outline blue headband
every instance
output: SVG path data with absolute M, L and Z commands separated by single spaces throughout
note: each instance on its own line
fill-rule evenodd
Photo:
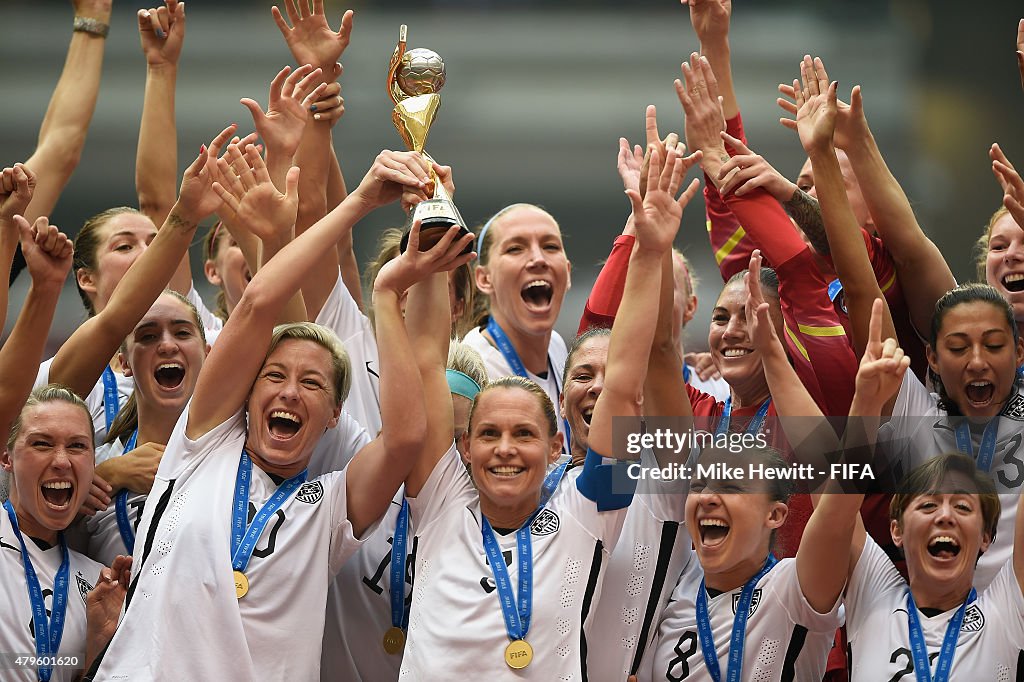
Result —
M 446 369 L 446 377 L 451 393 L 465 397 L 471 400 L 482 390 L 477 382 L 466 374 L 457 370 Z
M 486 221 L 479 234 L 477 241 L 477 249 L 476 249 L 478 256 L 482 253 L 482 249 L 486 233 L 495 221 L 497 219 L 510 210 L 523 205 L 522 203 L 517 203 L 515 204 L 511 204 L 501 209 Z

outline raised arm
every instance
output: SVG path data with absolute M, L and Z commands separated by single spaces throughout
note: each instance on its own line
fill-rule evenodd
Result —
M 23 217 L 17 216 L 13 222 L 20 235 L 23 252 L 32 281 L 26 298 L 10 336 L 0 350 L 0 375 L 5 379 L 0 384 L 0 437 L 6 442 L 9 427 L 21 410 L 31 390 L 53 318 L 59 296 L 71 265 L 73 249 L 70 240 L 44 217 L 39 217 L 31 227 Z
M 212 213 L 220 202 L 213 191 L 210 171 L 206 167 L 208 158 L 204 150 L 185 172 L 178 199 L 152 243 L 127 272 L 114 291 L 105 309 L 81 325 L 62 346 L 55 357 L 50 374 L 51 381 L 64 384 L 81 396 L 87 395 L 96 383 L 110 359 L 127 336 L 164 289 L 189 246 L 200 221 Z
M 903 282 L 912 282 L 913 286 L 904 289 L 912 321 L 917 330 L 929 330 L 935 303 L 946 291 L 955 286 L 956 282 L 940 250 L 924 233 L 902 188 L 887 166 L 866 121 L 860 87 L 856 86 L 852 89 L 850 105 L 836 101 L 834 146 L 846 152 L 873 222 L 895 265 L 898 277 Z M 819 59 L 805 57 L 802 69 L 814 80 L 828 82 L 827 74 Z M 821 202 L 818 165 L 812 157 L 817 195 Z M 780 85 L 780 92 L 795 99 L 797 94 L 794 87 Z M 792 114 L 796 114 L 796 104 L 780 98 L 779 103 Z M 791 119 L 783 119 L 785 126 L 795 129 L 797 124 Z M 849 293 L 846 277 L 841 277 L 847 297 Z
M 50 215 L 63 190 L 79 162 L 99 92 L 103 60 L 113 0 L 73 0 L 76 22 L 61 75 L 50 101 L 40 129 L 36 149 L 26 164 L 38 175 L 39 181 L 33 200 L 23 215 L 31 222 L 43 215 Z
M 821 495 L 804 531 L 796 557 L 798 577 L 805 597 L 815 610 L 822 613 L 830 610 L 838 599 L 863 550 L 866 534 L 858 512 L 865 496 L 858 492 L 834 492 Z M 883 310 L 882 301 L 878 300 L 873 307 L 868 342 L 856 379 L 856 391 L 850 412 L 851 422 L 857 422 L 856 429 L 866 425 L 864 421 L 878 418 L 880 405 L 894 399 L 910 361 L 892 337 L 881 341 Z
M 671 249 L 672 242 L 679 227 L 683 209 L 697 192 L 700 183 L 695 179 L 677 199 L 683 175 L 684 163 L 676 149 L 667 152 L 663 167 L 661 156 L 656 149 L 651 154 L 647 193 L 641 200 L 639 191 L 630 189 L 626 192 L 631 202 L 637 233 L 637 245 L 631 259 L 621 306 L 612 329 L 604 388 L 595 406 L 590 432 L 590 448 L 604 456 L 625 458 L 627 449 L 614 447 L 612 421 L 614 416 L 639 416 L 651 345 L 654 338 L 658 310 L 663 258 Z
M 1021 19 L 1018 24 L 1016 44 L 1016 53 L 1019 71 L 1020 71 L 1021 83 L 1022 89 L 1024 89 L 1024 19 Z
M 688 0 L 690 19 L 695 32 L 700 42 L 700 53 L 710 61 L 719 85 L 723 109 L 726 119 L 735 118 L 740 112 L 733 82 L 731 66 L 731 53 L 729 41 L 729 34 L 732 5 L 731 0 Z
M 997 144 L 993 144 L 990 150 L 990 156 L 993 161 L 992 166 L 993 172 L 1004 193 L 1003 203 L 1018 225 L 1024 225 L 1024 180 Z
M 251 384 L 263 363 L 272 331 L 281 310 L 299 289 L 300 283 L 311 265 L 327 249 L 333 247 L 341 233 L 376 208 L 399 199 L 402 185 L 419 181 L 384 166 L 378 157 L 358 188 L 316 226 L 291 242 L 254 276 L 221 333 L 213 350 L 204 364 L 190 407 L 186 434 L 194 440 L 224 421 L 244 404 Z M 257 177 L 255 168 L 247 173 L 245 193 L 241 202 L 217 182 L 214 187 L 220 197 L 236 214 L 253 216 L 249 226 L 253 232 L 276 231 L 295 220 L 298 201 L 298 169 L 289 170 L 286 195 L 278 192 L 263 165 Z
M 16 163 L 13 167 L 5 168 L 0 173 L 0 271 L 5 275 L 10 273 L 20 235 L 15 215 L 23 215 L 31 200 L 36 186 L 36 177 L 24 164 Z M 10 279 L 4 275 L 0 286 L 0 330 L 4 325 L 8 308 Z
M 833 140 L 835 134 L 837 114 L 836 82 L 830 83 L 822 61 L 808 56 L 800 64 L 802 85 L 796 93 L 798 107 L 796 123 L 801 143 L 808 154 L 815 171 L 815 185 L 836 271 L 843 284 L 845 300 L 853 327 L 853 342 L 855 351 L 860 354 L 867 341 L 867 332 L 875 299 L 883 296 L 871 266 L 863 239 L 848 200 Z M 891 316 L 886 305 L 884 310 L 882 334 L 887 338 L 896 336 Z M 798 84 L 794 82 L 795 92 Z

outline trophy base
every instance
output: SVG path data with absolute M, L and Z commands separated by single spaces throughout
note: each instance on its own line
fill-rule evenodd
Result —
M 419 248 L 421 252 L 428 251 L 438 243 L 452 226 L 459 225 L 458 240 L 470 233 L 466 227 L 453 203 L 449 200 L 441 199 L 430 199 L 422 202 L 416 206 L 413 216 L 413 220 L 419 220 L 421 224 L 419 242 Z M 400 252 L 404 253 L 408 247 L 409 231 L 403 234 L 400 244 Z M 471 241 L 461 253 L 467 254 L 472 252 L 474 245 Z

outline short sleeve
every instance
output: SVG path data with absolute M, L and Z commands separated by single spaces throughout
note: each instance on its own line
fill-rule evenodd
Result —
M 850 577 L 847 587 L 845 599 L 847 626 L 852 641 L 877 604 L 884 603 L 894 592 L 899 593 L 906 591 L 906 584 L 885 553 L 870 536 L 866 536 L 863 550 Z
M 446 509 L 458 504 L 466 504 L 478 495 L 454 442 L 448 450 L 439 460 L 416 497 L 406 497 L 410 507 L 410 513 L 416 525 L 417 534 L 421 532 L 442 515 Z
M 811 632 L 832 633 L 842 624 L 842 608 L 843 600 L 840 594 L 830 611 L 826 613 L 819 613 L 808 602 L 800 585 L 795 559 L 782 561 L 773 569 L 772 573 L 779 572 L 779 574 L 773 577 L 772 589 L 778 596 L 779 602 L 789 616 L 791 622 L 804 626 Z
M 339 270 L 335 285 L 316 318 L 315 323 L 330 329 L 343 341 L 370 328 L 369 320 L 362 312 L 345 285 Z
M 240 453 L 245 441 L 246 425 L 244 406 L 220 424 L 195 440 L 188 438 L 185 434 L 191 401 L 189 401 L 174 428 L 166 446 L 158 469 L 157 476 L 166 480 L 174 479 L 199 456 L 228 449 L 233 450 L 237 448 L 236 456 Z
M 364 531 L 361 538 L 356 538 L 348 516 L 347 499 L 347 480 L 346 471 L 342 470 L 329 473 L 315 479 L 323 485 L 331 504 L 329 566 L 330 574 L 334 577 L 340 570 L 342 565 L 362 546 L 363 542 L 375 532 L 380 524 L 380 518 Z

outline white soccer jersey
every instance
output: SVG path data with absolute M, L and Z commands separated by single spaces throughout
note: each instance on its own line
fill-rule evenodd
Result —
M 546 377 L 540 377 L 527 370 L 528 378 L 543 388 L 555 406 L 556 414 L 559 409 L 559 398 L 561 390 L 562 375 L 567 357 L 567 350 L 565 342 L 557 332 L 552 331 L 548 349 L 549 367 Z M 491 344 L 478 328 L 474 328 L 465 335 L 463 342 L 471 347 L 479 353 L 484 363 L 488 376 L 492 380 L 505 376 L 514 375 L 513 370 L 499 350 Z M 570 436 L 565 430 L 564 420 L 558 419 L 558 429 L 567 440 Z
M 122 539 L 117 520 L 115 498 L 112 497 L 111 503 L 106 511 L 98 511 L 94 516 L 84 518 L 85 531 L 88 535 L 86 554 L 91 558 L 105 565 L 109 566 L 117 555 L 131 555 Z M 129 491 L 127 499 L 127 510 L 130 526 L 137 533 L 147 495 Z M 117 441 L 112 443 L 102 445 L 96 449 L 96 461 L 97 465 L 111 458 L 121 456 L 124 450 L 124 444 Z
M 907 607 L 908 586 L 884 552 L 868 537 L 862 554 L 849 581 L 845 602 L 852 682 L 874 682 L 881 680 L 915 682 L 914 663 L 910 647 Z M 953 682 L 997 681 L 1004 682 L 1019 680 L 1024 673 L 1024 600 L 1011 563 L 1007 563 L 991 583 L 966 610 L 955 652 L 949 679 Z M 957 608 L 931 617 L 918 614 L 933 671 L 950 620 Z
M 86 396 L 82 396 L 92 416 L 96 443 L 101 443 L 105 440 L 107 431 L 106 418 L 104 407 L 104 386 L 102 376 Z M 114 374 L 116 381 L 119 403 L 119 407 L 123 407 L 134 390 L 134 380 L 115 370 Z M 33 385 L 33 390 L 50 384 L 50 371 L 54 358 L 51 358 L 40 364 L 35 381 Z
M 210 338 L 210 333 L 218 334 L 223 327 L 223 321 L 206 306 L 202 298 L 193 285 L 185 297 L 196 309 L 207 336 L 207 340 L 212 346 L 213 341 Z
M 783 559 L 759 581 L 754 589 L 746 631 L 741 680 L 763 682 L 771 681 L 801 682 L 821 679 L 825 671 L 827 655 L 833 643 L 837 628 L 842 624 L 841 600 L 837 600 L 832 610 L 824 614 L 816 612 L 806 600 L 799 585 L 795 559 Z M 696 598 L 700 585 L 700 571 L 683 573 L 663 616 L 650 680 L 674 682 L 711 680 L 702 654 L 696 619 Z M 723 678 L 726 673 L 736 606 L 742 591 L 741 587 L 710 597 L 707 601 L 714 641 Z
M 380 412 L 379 359 L 373 327 L 368 317 L 364 315 L 352 298 L 339 273 L 336 284 L 316 319 L 316 323 L 331 329 L 342 341 L 350 359 L 352 371 L 351 393 L 343 406 L 374 438 L 382 428 Z
M 563 682 L 585 679 L 587 646 L 605 646 L 583 634 L 593 618 L 594 601 L 599 598 L 603 568 L 617 541 L 627 508 L 598 512 L 598 504 L 584 496 L 577 485 L 595 478 L 592 463 L 572 469 L 531 524 L 533 571 L 532 622 L 526 638 L 535 652 L 531 665 L 514 675 L 505 663 L 504 651 L 509 641 L 492 573 L 483 547 L 478 494 L 454 446 L 440 460 L 417 498 L 408 499 L 418 538 L 413 596 L 407 640 L 400 680 L 479 679 L 521 679 Z M 496 535 L 512 584 L 518 585 L 516 534 Z
M 701 379 L 694 368 L 690 365 L 689 370 L 689 379 L 687 383 L 703 393 L 714 396 L 717 401 L 724 402 L 731 396 L 731 389 L 728 383 L 723 379 L 719 378 L 717 379 L 713 378 L 706 380 Z
M 661 614 L 673 591 L 677 578 L 691 562 L 696 563 L 691 546 L 691 540 L 684 524 L 684 510 L 688 481 L 658 481 L 645 478 L 638 482 L 634 499 L 628 510 L 618 542 L 610 556 L 601 594 L 588 635 L 590 641 L 600 644 L 588 648 L 588 671 L 590 680 L 598 682 L 623 682 L 627 676 L 643 669 L 643 661 L 652 657 Z M 644 451 L 642 458 L 645 466 L 656 467 L 652 452 Z
M 35 654 L 34 624 L 19 542 L 5 510 L 0 509 L 0 602 L 4 605 L 0 613 L 0 650 L 6 654 Z M 76 552 L 69 550 L 70 569 L 67 606 L 64 628 L 58 655 L 78 657 L 80 669 L 85 667 L 86 617 L 85 599 L 104 567 Z M 52 605 L 53 581 L 62 559 L 59 544 L 43 551 L 30 537 L 23 536 L 41 588 L 48 616 Z M 20 668 L 16 669 L 8 668 L 0 671 L 0 678 L 13 682 L 22 680 L 34 682 L 38 679 L 35 669 Z M 67 667 L 55 667 L 51 678 L 52 682 L 70 682 L 77 679 L 78 669 Z
M 317 679 L 319 672 L 325 601 L 329 580 L 359 545 L 347 517 L 345 471 L 310 479 L 276 512 L 260 538 L 245 573 L 249 581 L 249 592 L 241 599 L 236 599 L 231 562 L 231 510 L 238 463 L 246 435 L 246 419 L 242 410 L 194 442 L 184 435 L 187 408 L 170 438 L 140 524 L 134 557 L 131 601 L 99 669 L 96 680 L 210 680 Z M 278 487 L 276 481 L 254 465 L 249 496 L 249 520 Z
M 878 438 L 886 454 L 896 466 L 897 478 L 938 455 L 958 451 L 954 423 L 950 421 L 946 412 L 937 407 L 938 394 L 930 393 L 911 371 L 904 377 L 893 411 L 893 418 L 880 428 Z M 1024 490 L 1024 451 L 1020 448 L 1024 440 L 1024 397 L 1017 386 L 1000 418 L 996 446 L 989 473 L 1000 495 L 1002 506 L 995 539 L 978 562 L 974 585 L 980 590 L 988 586 L 1012 555 L 1016 506 L 1020 495 Z M 973 450 L 976 457 L 979 453 L 984 425 L 979 423 L 978 428 L 971 429 Z

